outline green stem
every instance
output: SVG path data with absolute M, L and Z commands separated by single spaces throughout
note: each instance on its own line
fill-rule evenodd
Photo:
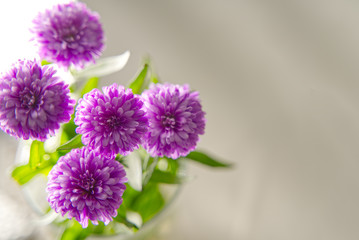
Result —
M 148 168 L 143 174 L 143 186 L 145 186 L 149 181 L 158 162 L 158 157 L 154 157 L 156 158 L 153 158 L 153 161 Z

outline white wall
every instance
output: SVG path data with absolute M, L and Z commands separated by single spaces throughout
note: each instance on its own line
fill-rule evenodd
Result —
M 202 137 L 200 147 L 235 163 L 235 169 L 213 171 L 193 165 L 189 169 L 196 178 L 186 188 L 182 196 L 172 236 L 167 239 L 201 239 L 210 240 L 225 239 L 282 240 L 323 239 L 330 240 L 359 238 L 358 222 L 359 178 L 357 172 L 359 165 L 359 100 L 358 93 L 359 31 L 357 25 L 359 18 L 359 8 L 355 1 L 161 1 L 103 1 L 87 0 L 88 5 L 100 13 L 106 30 L 107 44 L 105 55 L 112 55 L 130 49 L 132 54 L 128 67 L 120 74 L 105 80 L 125 82 L 134 75 L 143 55 L 147 53 L 151 55 L 162 80 L 177 83 L 188 83 L 195 89 L 199 90 L 208 119 L 206 135 Z

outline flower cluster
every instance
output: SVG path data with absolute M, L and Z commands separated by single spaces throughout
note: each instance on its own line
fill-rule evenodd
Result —
M 204 134 L 205 122 L 204 114 L 198 96 L 198 92 L 191 92 L 188 85 L 183 86 L 168 84 L 153 84 L 149 90 L 144 91 L 143 96 L 147 114 L 150 123 L 149 128 L 144 145 L 145 149 L 153 156 L 165 156 L 176 159 L 181 156 L 186 156 L 190 151 L 194 150 L 198 141 L 198 134 Z
M 49 173 L 47 189 L 50 206 L 58 213 L 77 220 L 85 229 L 91 220 L 94 225 L 101 221 L 107 224 L 117 215 L 117 211 L 123 201 L 122 196 L 126 188 L 125 184 L 127 180 L 124 168 L 116 158 L 119 154 L 126 155 L 142 146 L 148 153 L 146 157 L 166 157 L 174 159 L 185 156 L 195 149 L 200 135 L 204 133 L 206 120 L 199 98 L 199 92 L 191 91 L 188 85 L 160 84 L 153 83 L 141 94 L 134 94 L 131 89 L 115 84 L 103 87 L 102 91 L 96 88 L 83 95 L 78 101 L 74 111 L 76 100 L 70 98 L 69 86 L 61 80 L 51 65 L 42 66 L 38 60 L 19 60 L 9 71 L 0 77 L 0 128 L 7 133 L 18 138 L 45 141 L 59 130 L 61 124 L 69 122 L 74 112 L 72 124 L 76 124 L 76 134 L 81 135 L 83 147 L 70 150 L 66 153 L 60 153 L 60 157 Z M 61 66 L 81 68 L 99 56 L 104 48 L 104 39 L 102 27 L 97 14 L 90 11 L 84 3 L 73 2 L 66 4 L 60 4 L 38 15 L 35 19 L 32 31 L 38 44 L 40 57 Z
M 104 87 L 102 93 L 97 89 L 92 90 L 79 100 L 76 110 L 75 124 L 79 125 L 75 132 L 82 134 L 82 141 L 91 148 L 109 156 L 115 155 L 119 153 L 125 155 L 137 148 L 147 130 L 148 121 L 142 108 L 143 103 L 139 97 L 132 94 L 131 88 L 126 90 L 123 86 L 118 86 L 114 83 L 112 86 Z
M 104 47 L 104 36 L 102 26 L 99 20 L 99 14 L 90 11 L 85 4 L 78 2 L 72 2 L 67 4 L 60 4 L 44 12 L 39 13 L 37 17 L 33 20 L 34 25 L 32 31 L 39 48 L 39 53 L 41 58 L 51 62 L 55 62 L 60 65 L 66 67 L 70 66 L 71 64 L 78 68 L 83 68 L 85 63 L 92 62 L 100 55 Z
M 119 163 L 114 160 L 117 154 L 127 154 L 142 145 L 152 156 L 166 156 L 174 159 L 186 155 L 196 147 L 199 135 L 204 133 L 205 119 L 198 97 L 198 92 L 191 92 L 187 85 L 182 86 L 167 84 L 154 84 L 140 96 L 133 94 L 131 90 L 115 84 L 103 88 L 103 92 L 95 88 L 78 101 L 74 121 L 77 126 L 76 132 L 82 135 L 82 142 L 87 146 L 81 149 L 74 150 L 61 158 L 49 174 L 48 192 L 50 205 L 56 212 L 67 213 L 69 218 L 75 218 L 86 228 L 88 219 L 97 225 L 97 220 L 107 223 L 118 213 L 113 210 L 118 208 L 122 200 L 124 176 Z
M 188 85 L 180 86 L 181 85 L 165 84 L 152 84 L 148 90 L 144 91 L 141 96 L 134 96 L 131 90 L 115 84 L 111 86 L 103 88 L 103 94 L 97 88 L 88 93 L 79 101 L 76 109 L 75 124 L 78 125 L 76 132 L 82 134 L 82 141 L 92 149 L 96 150 L 107 156 L 112 156 L 119 153 L 125 155 L 137 148 L 141 142 L 143 146 L 153 157 L 160 156 L 165 156 L 175 159 L 181 156 L 186 156 L 190 151 L 194 150 L 199 139 L 199 135 L 204 133 L 205 123 L 204 113 L 201 106 L 198 96 L 198 92 L 191 92 Z M 145 104 L 143 108 L 143 100 Z
M 35 139 L 43 141 L 51 135 L 54 135 L 56 130 L 60 128 L 60 124 L 69 121 L 73 112 L 73 106 L 76 101 L 69 97 L 69 90 L 67 85 L 55 75 L 56 71 L 51 67 L 46 66 L 42 67 L 37 61 L 25 60 L 21 60 L 14 64 L 9 72 L 0 77 L 0 126 L 7 134 L 24 139 Z
M 52 169 L 48 176 L 49 181 L 47 191 L 49 193 L 48 200 L 52 208 L 63 215 L 67 213 L 69 218 L 75 218 L 84 227 L 88 227 L 88 220 L 91 220 L 94 224 L 98 224 L 98 220 L 102 221 L 107 225 L 117 214 L 117 210 L 122 202 L 122 195 L 125 189 L 126 174 L 121 164 L 113 159 L 101 156 L 99 152 L 91 151 L 85 147 L 81 149 L 74 149 L 68 154 L 60 158 L 57 163 Z

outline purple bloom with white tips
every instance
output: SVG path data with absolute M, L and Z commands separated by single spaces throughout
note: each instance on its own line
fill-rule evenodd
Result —
M 60 123 L 64 123 L 69 121 L 74 110 L 73 107 L 76 101 L 69 97 L 69 91 L 68 86 L 55 75 L 56 71 L 52 67 L 46 66 L 42 66 L 36 61 L 24 60 L 20 60 L 13 65 L 9 72 L 3 74 L 0 78 L 0 128 L 8 134 L 26 140 L 30 138 L 42 141 L 46 140 L 49 136 L 54 135 L 56 130 L 60 128 Z
M 148 125 L 148 120 L 143 109 L 143 102 L 139 96 L 133 94 L 131 89 L 126 89 L 122 86 L 117 86 L 117 83 L 103 88 L 103 94 L 99 89 L 94 89 L 79 100 L 74 121 L 77 126 L 76 132 L 82 135 L 82 142 L 89 147 L 109 156 L 119 154 L 125 155 L 138 148 L 144 135 L 147 131 Z
M 174 85 L 168 84 L 152 84 L 149 90 L 144 91 L 142 95 L 144 101 L 145 107 L 149 121 L 149 130 L 143 143 L 144 148 L 153 156 L 166 156 L 175 159 L 181 156 L 186 156 L 190 151 L 194 150 L 199 139 L 199 134 L 204 134 L 205 124 L 205 114 L 200 103 L 198 92 L 191 92 L 188 85 Z
M 55 212 L 61 213 L 63 217 L 66 213 L 69 219 L 74 218 L 85 228 L 88 226 L 88 220 L 97 225 L 99 220 L 107 224 L 117 215 L 117 210 L 123 201 L 122 196 L 126 188 L 125 183 L 127 180 L 125 171 L 122 165 L 113 158 L 108 158 L 104 157 L 99 153 L 86 148 L 74 149 L 70 152 L 58 160 L 57 164 L 53 167 L 48 176 L 48 183 L 47 187 L 48 197 L 48 201 Z
M 39 14 L 33 21 L 34 24 L 31 30 L 34 34 L 34 40 L 38 43 L 40 57 L 48 61 L 53 62 L 65 67 L 71 66 L 71 64 L 78 68 L 83 68 L 85 63 L 94 62 L 96 58 L 100 56 L 104 48 L 104 35 L 101 23 L 100 23 L 98 14 L 90 11 L 84 3 L 76 2 L 70 2 L 72 3 L 60 4 Z

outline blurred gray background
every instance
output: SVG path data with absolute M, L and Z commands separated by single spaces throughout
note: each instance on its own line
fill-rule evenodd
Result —
M 129 1 L 109 0 L 103 1 L 85 0 L 89 7 L 100 14 L 107 40 L 104 56 L 112 56 L 130 49 L 131 55 L 128 65 L 120 72 L 104 79 L 104 84 L 113 82 L 126 83 L 136 74 L 144 56 L 150 55 L 161 80 L 173 83 L 188 83 L 194 89 L 199 91 L 207 118 L 206 134 L 200 138 L 199 148 L 235 164 L 234 169 L 212 169 L 193 164 L 189 165 L 189 173 L 194 179 L 186 185 L 177 203 L 177 209 L 172 225 L 164 239 L 243 240 L 316 240 L 359 239 L 359 147 L 359 70 L 358 66 L 359 54 L 359 2 L 350 0 L 313 1 L 230 1 L 210 0 L 206 1 L 174 0 Z M 0 190 L 16 201 L 20 201 L 17 187 L 4 172 L 11 165 L 16 147 L 16 141 L 1 132 L 0 137 L 1 175 Z

